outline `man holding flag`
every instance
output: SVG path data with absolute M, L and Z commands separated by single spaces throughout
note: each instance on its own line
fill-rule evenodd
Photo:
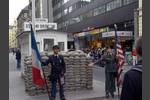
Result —
M 43 61 L 43 63 L 41 63 L 45 66 L 46 65 L 51 64 L 51 74 L 49 75 L 49 79 L 51 82 L 52 87 L 50 100 L 55 100 L 56 96 L 56 86 L 58 81 L 59 86 L 60 100 L 66 100 L 64 95 L 64 91 L 63 87 L 64 83 L 64 75 L 66 71 L 66 69 L 64 59 L 62 55 L 59 55 L 60 48 L 59 50 L 59 48 L 56 44 L 54 47 L 53 45 L 53 50 L 54 54 L 50 56 L 48 60 L 47 61 Z

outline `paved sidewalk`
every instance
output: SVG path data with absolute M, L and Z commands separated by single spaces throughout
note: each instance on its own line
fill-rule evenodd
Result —
M 14 56 L 10 55 L 11 58 L 9 59 L 10 61 L 9 68 L 10 66 L 9 75 L 9 100 L 49 100 L 47 95 L 35 96 L 28 96 L 25 91 L 24 82 L 22 78 L 21 77 L 21 72 L 16 70 L 15 68 L 16 64 L 15 61 Z M 94 86 L 93 90 L 83 91 L 77 91 L 69 92 L 65 93 L 66 97 L 67 100 L 119 100 L 115 98 L 116 99 L 106 99 L 104 98 L 105 94 L 104 87 L 105 89 L 105 84 L 103 82 L 99 81 L 93 80 L 93 88 Z M 59 100 L 59 98 L 56 99 Z M 58 95 L 57 97 L 59 97 Z
M 48 96 L 47 95 L 35 96 L 28 96 L 25 92 L 24 86 L 24 82 L 22 78 L 21 77 L 21 73 L 18 71 L 12 71 L 14 72 L 9 72 L 9 100 L 48 100 Z M 65 92 L 66 98 L 68 100 L 83 100 L 81 99 L 86 100 L 104 100 L 106 99 L 100 97 L 103 97 L 105 95 L 104 86 L 105 88 L 104 83 L 103 83 L 99 81 L 94 80 L 93 82 L 93 86 L 94 86 L 93 90 L 85 91 L 77 91 L 66 93 Z M 118 100 L 116 99 L 112 99 L 113 100 Z M 108 100 L 112 100 L 110 99 L 108 99 Z M 59 100 L 58 98 L 57 100 Z

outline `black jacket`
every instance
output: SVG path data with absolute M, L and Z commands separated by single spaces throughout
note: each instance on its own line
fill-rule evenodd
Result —
M 19 60 L 21 59 L 21 52 L 20 51 L 16 51 L 16 59 Z
M 50 77 L 51 79 L 49 80 L 54 80 L 58 78 L 59 76 L 64 74 L 66 71 L 66 67 L 64 59 L 62 55 L 54 56 L 56 55 L 51 55 L 47 61 L 46 62 L 42 62 L 43 65 L 48 65 L 50 62 L 51 66 L 51 73 Z
M 126 73 L 124 79 L 122 91 L 121 95 L 121 99 L 119 100 L 142 100 L 142 66 L 140 63 L 138 64 Z

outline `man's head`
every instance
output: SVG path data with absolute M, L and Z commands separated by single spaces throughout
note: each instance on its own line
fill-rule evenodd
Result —
M 141 57 L 142 57 L 142 37 L 138 37 L 140 38 L 136 41 L 136 51 L 138 56 Z
M 110 53 L 112 52 L 112 48 L 110 46 L 106 46 L 106 51 Z
M 54 54 L 58 54 L 60 50 L 58 45 L 54 45 L 53 48 L 53 50 Z

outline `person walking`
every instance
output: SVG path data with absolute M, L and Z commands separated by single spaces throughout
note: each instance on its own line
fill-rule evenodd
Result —
M 57 91 L 56 86 L 58 81 L 59 86 L 60 100 L 66 100 L 64 94 L 64 86 L 63 88 L 64 82 L 64 75 L 66 71 L 66 68 L 63 56 L 61 55 L 59 55 L 59 53 L 60 49 L 59 49 L 58 45 L 54 45 L 56 46 L 53 46 L 53 50 L 54 54 L 50 56 L 48 60 L 46 61 L 42 61 L 42 63 L 44 66 L 50 64 L 51 64 L 51 74 L 49 75 L 49 79 L 51 82 L 51 88 L 52 86 L 51 93 L 51 100 L 55 100 L 56 96 L 56 89 Z
M 126 73 L 124 77 L 123 86 L 121 94 L 121 96 L 120 100 L 142 100 L 142 70 L 143 66 L 142 61 L 142 38 L 140 37 L 136 43 L 136 51 L 137 55 L 138 63 L 134 66 Z
M 16 51 L 16 54 L 17 66 L 18 71 L 21 67 L 21 53 L 19 47 Z

